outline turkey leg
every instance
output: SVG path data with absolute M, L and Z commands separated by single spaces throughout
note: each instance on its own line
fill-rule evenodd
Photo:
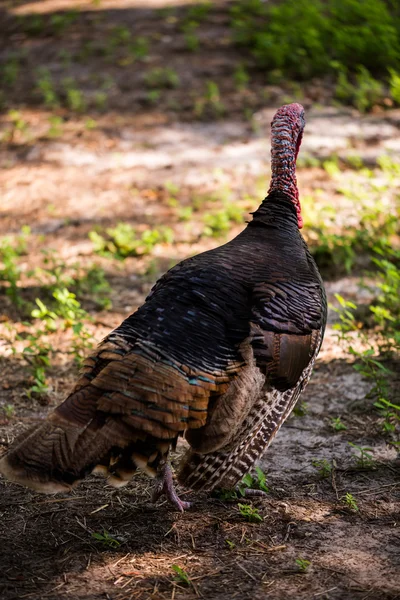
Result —
M 190 508 L 191 504 L 190 502 L 186 502 L 181 500 L 176 492 L 173 480 L 172 472 L 170 464 L 166 460 L 159 468 L 152 497 L 152 501 L 155 502 L 164 494 L 172 505 L 173 504 L 176 509 L 183 513 L 185 509 Z

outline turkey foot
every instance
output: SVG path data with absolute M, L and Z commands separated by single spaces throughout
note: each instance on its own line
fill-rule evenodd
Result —
M 192 503 L 183 501 L 179 497 L 175 489 L 171 468 L 170 464 L 166 462 L 160 469 L 156 479 L 155 487 L 153 492 L 152 501 L 155 502 L 164 494 L 165 494 L 170 503 L 173 504 L 176 509 L 182 512 L 190 507 Z

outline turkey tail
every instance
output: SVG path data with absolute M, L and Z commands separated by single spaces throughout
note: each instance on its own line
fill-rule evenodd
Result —
M 71 394 L 48 418 L 46 422 L 29 430 L 19 437 L 12 448 L 0 461 L 0 472 L 10 480 L 44 493 L 67 492 L 96 466 L 107 454 L 113 446 L 118 445 L 122 448 L 127 445 L 129 432 L 123 423 L 96 410 L 97 401 L 102 391 L 89 385 Z

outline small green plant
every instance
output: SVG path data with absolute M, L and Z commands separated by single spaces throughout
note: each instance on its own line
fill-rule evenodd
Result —
M 146 58 L 149 52 L 149 44 L 148 39 L 142 36 L 137 36 L 134 40 L 129 46 L 129 52 L 131 56 L 135 59 L 140 60 Z
M 53 115 L 49 117 L 49 128 L 47 134 L 49 137 L 54 138 L 60 137 L 63 133 L 63 128 L 64 120 L 60 117 L 56 115 Z
M 233 550 L 236 546 L 236 544 L 230 540 L 226 539 L 225 541 L 229 549 L 229 550 Z
M 10 126 L 5 132 L 2 137 L 2 141 L 9 143 L 16 141 L 15 138 L 25 138 L 29 130 L 29 126 L 26 120 L 22 116 L 20 112 L 16 110 L 10 110 L 7 115 L 10 122 Z
M 164 68 L 160 67 L 156 67 L 146 73 L 144 77 L 145 85 L 149 88 L 153 89 L 168 88 L 175 88 L 179 86 L 180 82 L 179 77 L 175 70 L 168 67 Z
M 45 28 L 45 21 L 42 15 L 34 14 L 25 18 L 21 16 L 20 18 L 21 28 L 26 35 L 34 37 L 42 35 Z
M 315 0 L 311 3 L 306 0 L 284 0 L 278 4 L 262 2 L 264 0 L 237 0 L 233 5 L 231 10 L 233 38 L 236 43 L 248 49 L 260 66 L 270 72 L 279 72 L 281 76 L 304 79 L 336 71 L 338 65 L 345 65 L 354 73 L 362 64 L 369 72 L 386 74 L 387 67 L 398 68 L 400 58 L 398 53 L 400 33 L 397 21 L 393 17 L 390 3 L 380 0 L 366 0 L 361 3 L 356 0 Z
M 26 226 L 22 228 L 20 234 L 14 238 L 6 237 L 0 241 L 0 280 L 6 284 L 6 293 L 14 304 L 18 306 L 22 306 L 22 301 L 18 289 L 18 285 L 20 278 L 21 271 L 18 262 L 18 258 L 27 252 L 27 240 L 30 234 L 30 228 Z
M 353 495 L 347 492 L 343 499 L 344 502 L 351 511 L 357 512 L 359 509 L 356 501 Z
M 195 101 L 194 112 L 195 116 L 201 118 L 208 115 L 214 117 L 221 117 L 225 112 L 225 107 L 222 101 L 220 91 L 218 85 L 213 81 L 206 81 L 206 90 L 203 96 Z
M 11 404 L 7 404 L 3 406 L 2 409 L 6 418 L 9 419 L 13 418 L 15 415 L 15 406 Z
M 311 561 L 298 557 L 300 558 L 295 559 L 295 563 L 300 571 L 305 574 L 308 570 L 311 564 Z
M 75 82 L 73 78 L 65 78 L 62 82 L 63 87 L 65 96 L 65 100 L 67 107 L 71 110 L 75 112 L 81 113 L 85 111 L 87 107 L 87 103 L 84 95 L 82 91 L 78 89 Z
M 364 113 L 369 111 L 374 105 L 382 103 L 385 96 L 384 86 L 380 81 L 376 80 L 364 66 L 360 65 L 354 77 L 354 85 L 349 80 L 345 69 L 341 64 L 335 92 L 336 98 L 343 102 L 353 104 L 359 111 Z
M 331 418 L 331 422 L 330 424 L 334 431 L 342 431 L 347 430 L 347 426 L 343 423 L 340 417 L 335 417 L 337 418 Z
M 191 585 L 191 582 L 189 576 L 185 570 L 177 564 L 173 564 L 172 567 L 171 567 L 175 574 L 174 580 L 184 585 L 189 586 Z
M 244 494 L 246 489 L 257 489 L 268 493 L 269 489 L 266 483 L 266 475 L 259 466 L 255 466 L 255 476 L 253 476 L 249 473 L 244 476 L 238 488 L 239 493 Z
M 116 548 L 120 546 L 121 544 L 120 542 L 107 531 L 103 529 L 103 532 L 93 532 L 92 534 L 92 538 L 100 542 L 105 546 L 112 548 Z
M 103 111 L 106 109 L 108 101 L 108 96 L 106 92 L 104 91 L 99 91 L 95 93 L 94 98 L 94 102 L 95 108 L 99 111 Z
M 150 254 L 157 243 L 172 243 L 174 238 L 172 230 L 166 227 L 155 228 L 146 230 L 139 235 L 131 225 L 125 223 L 120 223 L 114 228 L 110 228 L 106 230 L 107 238 L 94 231 L 89 232 L 89 237 L 94 245 L 94 251 L 105 256 L 123 259 L 129 256 L 137 256 Z
M 235 86 L 238 91 L 242 91 L 246 89 L 248 85 L 250 78 L 246 70 L 245 65 L 241 64 L 236 67 L 236 68 L 233 75 Z
M 70 11 L 51 15 L 49 22 L 50 29 L 53 34 L 57 36 L 61 36 L 67 28 L 71 26 L 77 19 L 79 15 L 78 11 L 74 10 L 68 10 Z
M 60 104 L 58 96 L 49 70 L 42 67 L 37 70 L 37 75 L 36 86 L 39 92 L 46 107 L 53 109 L 59 107 Z
M 298 417 L 302 417 L 307 415 L 308 411 L 308 407 L 307 403 L 301 400 L 299 401 L 298 401 L 294 408 L 292 412 L 294 416 Z
M 248 504 L 244 504 L 238 503 L 238 506 L 240 514 L 244 517 L 246 521 L 256 523 L 262 522 L 263 521 L 263 517 L 259 513 L 258 509 Z
M 372 454 L 373 449 L 368 447 L 362 447 L 358 445 L 351 442 L 348 442 L 350 446 L 359 452 L 359 456 L 356 456 L 356 463 L 358 467 L 363 468 L 371 468 L 375 466 L 375 461 Z
M 396 104 L 400 106 L 400 73 L 397 71 L 393 69 L 389 69 L 390 77 L 389 81 L 390 93 L 391 97 Z
M 183 33 L 184 37 L 185 44 L 189 51 L 193 52 L 197 51 L 200 47 L 200 41 L 198 35 L 197 36 L 198 23 L 194 21 L 187 21 L 182 25 L 181 29 Z
M 328 460 L 324 459 L 314 459 L 316 460 L 312 460 L 312 464 L 318 471 L 320 477 L 323 478 L 328 478 L 332 471 L 332 466 L 330 462 Z
M 222 235 L 226 235 L 230 230 L 233 223 L 243 223 L 243 211 L 237 205 L 228 203 L 225 208 L 219 211 L 207 213 L 203 214 L 203 221 L 205 226 L 203 232 L 203 236 L 214 237 L 218 237 Z
M 14 54 L 9 57 L 6 62 L 2 65 L 1 74 L 1 81 L 8 87 L 12 87 L 16 82 L 19 76 L 20 72 L 20 56 Z

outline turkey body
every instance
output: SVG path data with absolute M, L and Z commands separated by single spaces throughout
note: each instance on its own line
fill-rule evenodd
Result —
M 166 273 L 156 284 L 142 306 L 104 339 L 88 359 L 71 394 L 43 423 L 24 434 L 0 461 L 0 471 L 9 479 L 44 492 L 66 491 L 91 471 L 100 470 L 108 475 L 110 483 L 118 486 L 127 483 L 138 466 L 152 476 L 159 475 L 179 435 L 185 435 L 190 447 L 180 464 L 179 480 L 188 487 L 207 490 L 235 485 L 265 450 L 291 410 L 308 380 L 322 341 L 326 319 L 326 302 L 323 284 L 315 264 L 299 231 L 299 208 L 284 184 L 284 190 L 271 190 L 243 232 L 227 244 L 183 261 Z M 299 112 L 301 105 L 288 105 Z M 277 130 L 280 136 L 282 128 L 278 119 Z
M 97 466 L 111 473 L 111 483 L 125 483 L 138 465 L 152 475 L 178 435 L 185 433 L 193 449 L 183 461 L 180 477 L 187 484 L 205 489 L 236 483 L 268 444 L 283 417 L 290 411 L 300 383 L 304 383 L 321 343 L 326 315 L 326 304 L 322 282 L 315 264 L 298 229 L 293 207 L 284 197 L 272 195 L 266 199 L 246 229 L 229 243 L 179 263 L 159 280 L 142 306 L 109 335 L 87 361 L 73 392 L 42 426 L 29 431 L 1 463 L 0 468 L 13 479 L 42 491 L 63 491 Z M 274 408 L 279 410 L 271 431 L 259 432 L 260 427 Z M 248 445 L 239 452 L 243 435 L 235 437 L 245 423 L 244 434 Z M 260 420 L 252 432 L 249 419 Z M 239 468 L 237 462 L 245 456 L 247 460 Z M 228 465 L 235 468 L 229 477 Z

